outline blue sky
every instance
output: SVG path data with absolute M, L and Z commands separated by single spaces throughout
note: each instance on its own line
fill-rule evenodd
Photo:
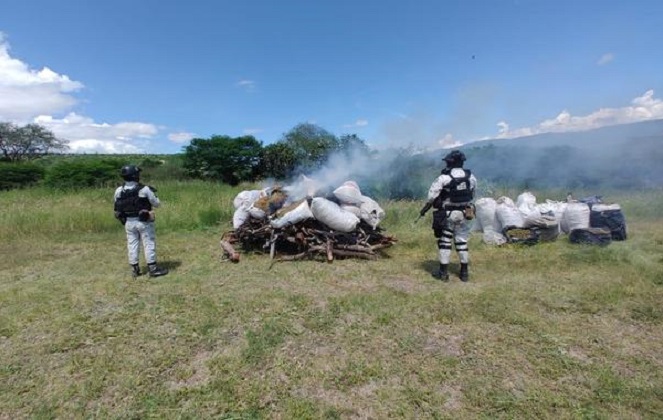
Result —
M 354 133 L 376 148 L 392 146 L 450 147 L 480 139 L 509 137 L 553 131 L 580 130 L 613 124 L 663 118 L 663 56 L 660 52 L 663 35 L 663 1 L 421 0 L 333 0 L 275 0 L 215 1 L 135 0 L 91 1 L 3 0 L 0 19 L 0 121 L 38 122 L 69 141 L 75 152 L 143 152 L 172 153 L 181 151 L 191 137 L 252 135 L 269 145 L 298 123 L 312 122 L 337 135 Z

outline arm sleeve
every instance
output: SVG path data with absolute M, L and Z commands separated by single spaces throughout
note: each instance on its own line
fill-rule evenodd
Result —
M 429 202 L 437 198 L 440 193 L 444 187 L 451 181 L 451 177 L 447 175 L 440 175 L 433 183 L 429 189 L 428 194 L 428 200 Z
M 477 181 L 474 175 L 472 174 L 470 177 L 470 185 L 472 190 L 476 190 L 477 185 Z
M 147 198 L 153 207 L 155 208 L 160 206 L 160 201 L 159 199 L 153 191 L 147 186 L 146 186 L 141 190 L 140 194 Z

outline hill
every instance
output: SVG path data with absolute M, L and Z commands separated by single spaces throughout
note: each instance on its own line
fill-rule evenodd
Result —
M 659 187 L 663 181 L 663 120 L 605 127 L 582 132 L 564 133 L 550 133 L 511 139 L 482 141 L 470 143 L 463 148 L 468 156 L 468 163 L 486 180 L 525 187 L 598 188 L 634 189 Z

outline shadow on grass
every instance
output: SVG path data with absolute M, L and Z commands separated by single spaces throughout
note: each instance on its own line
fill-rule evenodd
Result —
M 162 261 L 159 261 L 158 264 L 159 266 L 167 269 L 171 271 L 177 268 L 182 265 L 181 261 L 173 260 L 166 260 Z
M 424 261 L 420 261 L 415 264 L 415 266 L 417 269 L 429 274 L 430 274 L 439 269 L 439 261 L 435 260 L 428 260 Z
M 420 270 L 425 272 L 430 275 L 438 271 L 440 264 L 438 260 L 429 260 L 425 261 L 421 261 L 416 264 L 415 267 Z M 448 273 L 453 276 L 457 276 L 460 271 L 460 263 L 451 261 L 448 267 Z

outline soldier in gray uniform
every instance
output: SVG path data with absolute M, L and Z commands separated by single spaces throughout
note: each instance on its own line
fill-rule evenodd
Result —
M 115 216 L 124 225 L 127 236 L 128 256 L 132 276 L 135 278 L 142 274 L 139 265 L 140 244 L 142 243 L 150 277 L 156 277 L 168 274 L 168 270 L 157 266 L 156 257 L 156 244 L 153 209 L 159 206 L 160 202 L 155 193 L 155 189 L 149 186 L 144 185 L 139 182 L 140 168 L 133 165 L 128 165 L 121 168 L 121 175 L 124 180 L 124 184 L 116 189 L 114 196 L 114 204 Z
M 448 268 L 452 247 L 452 240 L 460 260 L 460 269 L 459 276 L 461 281 L 465 282 L 469 281 L 469 254 L 468 243 L 470 227 L 467 221 L 473 217 L 473 206 L 474 192 L 477 182 L 470 170 L 462 168 L 466 157 L 462 151 L 451 151 L 444 159 L 446 167 L 438 178 L 434 181 L 429 190 L 427 204 L 421 212 L 422 217 L 431 206 L 435 208 L 433 215 L 433 228 L 439 251 L 440 267 L 432 276 L 444 281 L 449 279 Z

